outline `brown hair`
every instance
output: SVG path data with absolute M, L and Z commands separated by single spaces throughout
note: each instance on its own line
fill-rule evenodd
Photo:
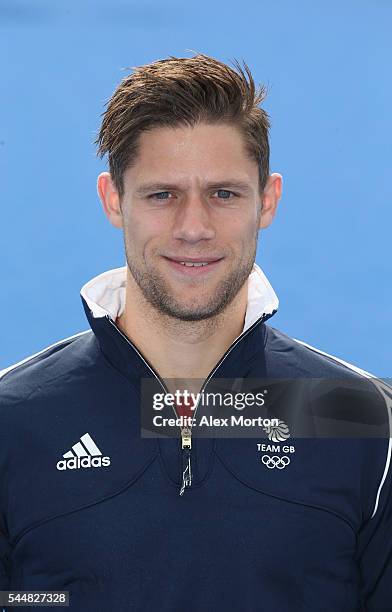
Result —
M 201 122 L 215 124 L 219 123 L 236 125 L 243 135 L 249 156 L 258 163 L 260 192 L 264 189 L 269 173 L 269 147 L 268 132 L 270 125 L 268 113 L 257 106 L 266 98 L 265 86 L 256 87 L 250 70 L 244 61 L 242 69 L 238 61 L 234 60 L 235 70 L 220 61 L 203 54 L 198 54 L 190 58 L 169 57 L 146 65 L 132 68 L 133 72 L 122 80 L 106 105 L 101 127 L 95 143 L 98 147 L 97 154 L 102 158 L 107 152 L 110 172 L 119 196 L 123 196 L 123 174 L 136 158 L 139 135 L 144 131 L 157 127 L 176 127 L 182 125 L 193 126 Z

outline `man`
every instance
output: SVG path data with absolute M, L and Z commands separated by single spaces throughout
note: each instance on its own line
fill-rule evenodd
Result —
M 288 336 L 265 323 L 279 307 L 276 295 L 255 259 L 259 229 L 271 225 L 282 191 L 282 175 L 269 173 L 268 115 L 260 106 L 266 90 L 256 89 L 249 68 L 233 68 L 203 54 L 190 58 L 170 58 L 137 68 L 121 82 L 108 104 L 97 141 L 99 154 L 108 154 L 109 170 L 98 177 L 98 192 L 109 221 L 123 231 L 127 266 L 100 274 L 82 286 L 81 298 L 91 330 L 74 335 L 3 371 L 0 418 L 0 587 L 4 590 L 69 591 L 69 608 L 76 611 L 211 611 L 342 612 L 392 610 L 392 520 L 389 418 L 391 389 L 362 370 Z M 182 390 L 166 414 L 209 414 L 201 405 L 201 393 L 228 380 L 230 389 L 262 389 L 260 411 L 268 402 L 268 390 L 276 398 L 272 407 L 260 414 L 279 417 L 248 434 L 228 435 L 196 435 L 197 423 L 175 427 L 176 436 L 161 434 L 146 425 L 141 410 L 143 380 L 168 395 Z M 337 425 L 355 436 L 305 436 L 305 432 L 337 432 Z M 194 395 L 186 403 L 184 393 L 187 386 Z

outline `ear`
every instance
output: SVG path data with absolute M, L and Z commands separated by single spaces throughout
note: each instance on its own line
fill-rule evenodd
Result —
M 259 227 L 260 229 L 268 227 L 271 223 L 276 213 L 278 203 L 281 197 L 282 191 L 282 182 L 283 180 L 281 175 L 277 173 L 273 173 L 268 177 L 267 182 L 262 195 L 262 208 Z
M 119 195 L 109 172 L 103 172 L 98 176 L 97 183 L 97 191 L 103 207 L 104 211 L 110 222 L 114 227 L 121 228 L 123 227 L 123 220 L 120 199 Z

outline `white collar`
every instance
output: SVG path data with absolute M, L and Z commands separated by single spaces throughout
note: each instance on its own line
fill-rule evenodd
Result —
M 108 315 L 114 322 L 122 313 L 125 306 L 126 280 L 126 266 L 112 269 L 92 278 L 81 288 L 80 293 L 86 302 L 94 318 L 101 317 Z M 272 315 L 278 309 L 279 301 L 271 285 L 260 267 L 255 262 L 249 278 L 248 287 L 248 299 L 244 326 L 243 331 L 247 329 L 264 314 Z

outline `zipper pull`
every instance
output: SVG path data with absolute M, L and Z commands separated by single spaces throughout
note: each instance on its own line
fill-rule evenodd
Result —
M 192 483 L 191 460 L 191 428 L 182 428 L 181 431 L 182 462 L 182 483 L 179 495 L 182 496 L 186 487 L 190 487 Z

